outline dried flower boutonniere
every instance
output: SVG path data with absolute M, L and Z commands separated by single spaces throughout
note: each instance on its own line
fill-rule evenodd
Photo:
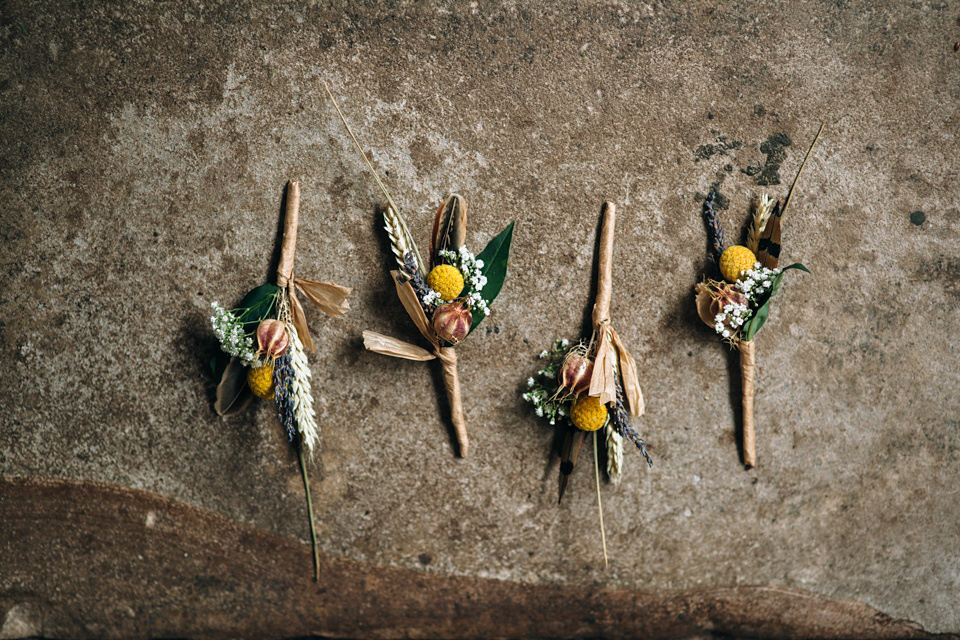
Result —
M 455 349 L 490 313 L 490 306 L 501 290 L 505 277 L 514 224 L 512 222 L 476 256 L 465 246 L 467 214 L 467 204 L 460 195 L 451 195 L 438 209 L 433 226 L 428 264 L 424 261 L 398 208 L 363 151 L 328 87 L 323 84 L 339 116 L 388 203 L 384 216 L 385 227 L 398 268 L 390 272 L 403 307 L 430 346 L 426 349 L 371 331 L 363 331 L 364 346 L 369 350 L 386 355 L 418 361 L 440 360 L 460 457 L 466 457 L 469 449 Z
M 765 194 L 761 195 L 756 205 L 748 231 L 746 246 L 736 245 L 724 249 L 724 231 L 717 217 L 715 194 L 712 190 L 704 202 L 704 214 L 709 236 L 710 255 L 719 269 L 722 279 L 708 278 L 695 286 L 697 311 L 701 319 L 712 328 L 730 345 L 739 351 L 742 380 L 742 445 L 744 466 L 751 469 L 756 463 L 756 454 L 754 420 L 755 336 L 764 325 L 769 315 L 772 298 L 778 292 L 786 271 L 794 269 L 810 272 L 803 264 L 795 263 L 778 269 L 781 246 L 781 220 L 808 159 L 823 129 L 822 124 L 803 160 L 782 206 Z
M 560 424 L 565 433 L 561 454 L 558 503 L 562 498 L 587 436 L 592 435 L 599 518 L 605 565 L 607 557 L 600 490 L 598 440 L 602 429 L 607 458 L 606 470 L 611 481 L 617 484 L 621 479 L 623 460 L 623 440 L 628 439 L 634 443 L 651 467 L 653 463 L 645 442 L 630 424 L 630 417 L 640 417 L 644 411 L 644 402 L 638 381 L 635 361 L 625 347 L 610 321 L 610 306 L 612 290 L 615 205 L 609 201 L 603 204 L 597 280 L 598 288 L 592 315 L 592 330 L 589 338 L 573 343 L 566 339 L 555 340 L 550 350 L 541 352 L 540 358 L 546 362 L 535 377 L 529 378 L 523 398 L 533 404 L 537 415 L 546 419 L 553 425 Z
M 223 372 L 217 390 L 215 409 L 220 416 L 234 415 L 246 407 L 252 397 L 273 398 L 289 442 L 296 448 L 306 495 L 314 562 L 314 579 L 318 579 L 319 561 L 310 488 L 304 451 L 312 458 L 319 436 L 311 388 L 311 373 L 305 349 L 314 350 L 305 315 L 297 296 L 298 291 L 328 315 L 341 316 L 350 309 L 346 298 L 352 289 L 334 284 L 295 277 L 293 271 L 300 201 L 299 183 L 289 182 L 281 254 L 275 284 L 266 283 L 250 291 L 236 308 L 227 310 L 214 301 L 211 323 L 222 348 L 231 357 Z

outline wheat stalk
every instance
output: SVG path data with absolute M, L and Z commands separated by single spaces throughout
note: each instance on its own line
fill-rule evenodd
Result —
M 769 219 L 772 209 L 774 203 L 772 198 L 765 194 L 761 194 L 755 209 L 751 225 L 748 231 L 747 247 L 755 254 L 758 252 L 758 244 L 762 233 Z
M 426 273 L 421 259 L 409 231 L 401 218 L 392 207 L 388 207 L 384 213 L 385 229 L 390 240 L 393 253 L 401 270 L 405 267 L 405 258 L 408 252 L 412 252 L 421 273 Z
M 296 425 L 302 437 L 302 442 L 311 457 L 319 438 L 319 433 L 315 414 L 310 380 L 311 372 L 305 351 L 293 325 L 287 323 L 287 330 L 290 337 L 289 347 L 291 358 L 291 364 L 295 372 L 292 383 L 294 414 Z
M 401 239 L 409 245 L 398 257 L 399 264 L 403 268 L 403 257 L 407 250 L 412 250 L 416 257 L 419 268 L 425 273 L 423 261 L 408 229 L 405 223 L 398 213 L 399 209 L 365 153 L 358 139 L 352 130 L 326 82 L 321 81 L 326 92 L 361 157 L 371 173 L 387 201 L 388 205 L 385 217 L 387 225 L 386 229 L 390 237 L 395 255 L 398 248 L 398 240 Z
M 624 456 L 623 439 L 612 426 L 609 422 L 605 428 L 605 444 L 607 452 L 607 472 L 610 479 L 614 484 L 618 484 L 622 478 L 623 454 Z

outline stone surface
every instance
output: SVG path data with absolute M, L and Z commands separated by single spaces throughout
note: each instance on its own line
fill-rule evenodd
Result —
M 0 204 L 4 287 L 0 292 L 0 475 L 110 482 L 155 492 L 296 541 L 308 536 L 296 459 L 266 403 L 232 419 L 216 419 L 209 362 L 218 349 L 207 320 L 211 300 L 232 304 L 268 276 L 276 253 L 283 184 L 299 178 L 303 194 L 297 273 L 356 287 L 351 314 L 335 321 L 307 309 L 318 350 L 312 362 L 322 436 L 312 482 L 322 551 L 371 566 L 586 589 L 596 585 L 643 592 L 772 584 L 865 604 L 933 631 L 960 631 L 960 524 L 955 473 L 960 456 L 958 358 L 960 250 L 956 153 L 960 94 L 960 7 L 951 2 L 738 4 L 715 9 L 708 3 L 660 4 L 312 3 L 286 8 L 246 3 L 49 4 L 11 1 L 0 10 Z M 517 221 L 509 278 L 491 316 L 458 350 L 472 455 L 455 459 L 437 367 L 365 353 L 358 338 L 364 328 L 416 341 L 386 273 L 391 261 L 376 210 L 383 201 L 321 89 L 326 80 L 423 246 L 440 199 L 456 191 L 469 202 L 468 244 L 476 250 L 511 220 Z M 604 198 L 619 203 L 613 321 L 639 362 L 648 413 L 636 423 L 657 460 L 651 471 L 629 450 L 623 484 L 602 487 L 611 567 L 603 570 L 590 466 L 577 469 L 562 506 L 555 505 L 557 463 L 553 430 L 534 416 L 518 395 L 552 338 L 579 336 L 588 304 L 598 214 Z M 699 201 L 712 186 L 721 191 L 728 236 L 735 239 L 758 192 L 782 196 L 821 120 L 827 126 L 784 221 L 784 259 L 804 262 L 814 273 L 790 277 L 758 342 L 757 468 L 745 472 L 736 457 L 737 362 L 693 313 L 692 286 L 707 265 Z M 35 612 L 26 606 L 15 619 L 30 626 Z

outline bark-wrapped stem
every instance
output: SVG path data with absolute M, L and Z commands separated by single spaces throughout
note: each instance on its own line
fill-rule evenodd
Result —
M 443 377 L 451 413 L 451 419 L 453 423 L 455 434 L 457 440 L 459 456 L 464 458 L 468 455 L 469 443 L 463 411 L 462 398 L 457 367 L 457 356 L 454 347 L 441 347 L 437 354 L 442 366 Z
M 755 466 L 756 456 L 754 421 L 754 405 L 755 355 L 755 341 L 741 341 L 738 347 L 740 354 L 740 364 L 742 379 L 742 426 L 743 464 L 748 468 Z

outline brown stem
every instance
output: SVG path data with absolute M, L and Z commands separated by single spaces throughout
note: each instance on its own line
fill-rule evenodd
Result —
M 293 271 L 297 233 L 300 198 L 299 182 L 289 180 L 287 188 L 287 202 L 284 220 L 284 231 L 280 259 L 277 271 L 277 286 L 285 288 L 293 276 Z
M 743 427 L 743 461 L 746 468 L 751 468 L 755 466 L 756 456 L 754 423 L 754 386 L 755 364 L 755 341 L 741 341 L 739 345 L 742 380 L 742 405 L 743 415 L 742 419 Z
M 438 354 L 442 364 L 442 370 L 453 422 L 460 457 L 467 458 L 469 443 L 463 411 L 461 392 L 457 368 L 457 357 L 454 347 L 442 347 Z
M 602 209 L 603 220 L 600 239 L 598 269 L 598 288 L 592 318 L 594 329 L 598 328 L 603 321 L 609 321 L 610 317 L 609 313 L 612 290 L 613 250 L 616 206 L 611 202 L 604 202 Z

